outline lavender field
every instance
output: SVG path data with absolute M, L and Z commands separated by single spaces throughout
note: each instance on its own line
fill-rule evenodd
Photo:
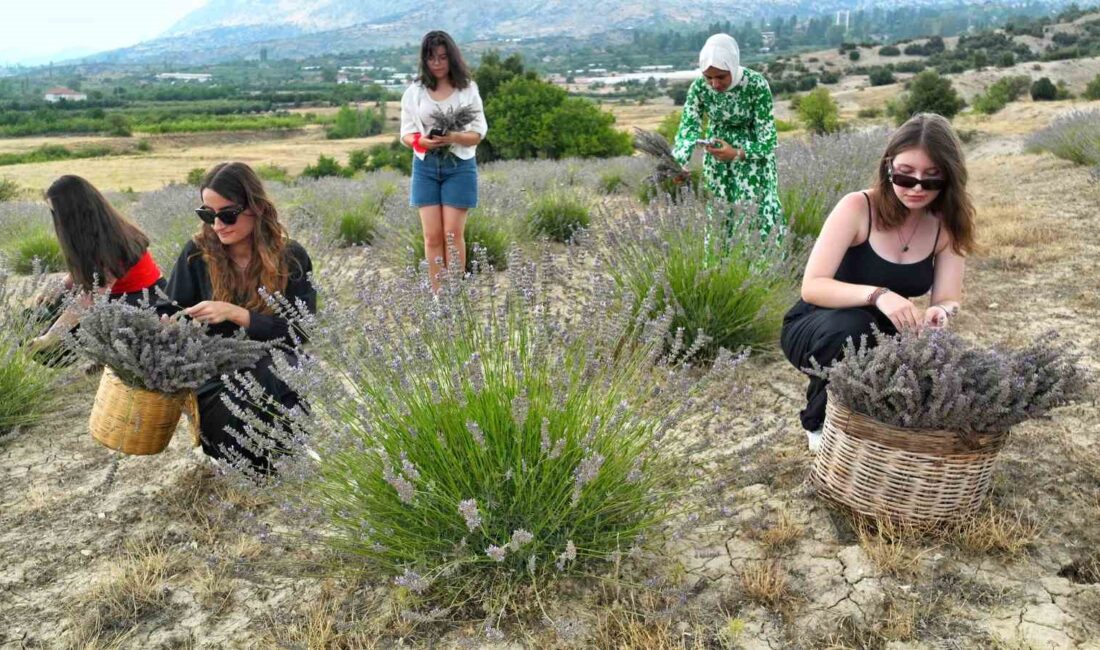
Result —
M 166 452 L 152 457 L 119 457 L 92 440 L 86 424 L 99 377 L 82 365 L 37 373 L 31 396 L 40 407 L 0 435 L 0 648 L 343 648 L 440 647 L 515 648 L 1100 648 L 1100 451 L 1095 397 L 1015 427 L 997 468 L 992 497 L 976 518 L 933 534 L 876 526 L 823 503 L 805 483 L 811 459 L 796 418 L 806 384 L 777 350 L 779 319 L 795 298 L 807 239 L 841 195 L 866 186 L 886 136 L 878 129 L 780 143 L 781 193 L 797 234 L 781 244 L 735 232 L 731 241 L 711 240 L 713 212 L 691 196 L 646 205 L 638 198 L 651 164 L 646 158 L 495 163 L 481 167 L 481 202 L 467 229 L 472 275 L 453 268 L 438 301 L 429 292 L 407 178 L 390 173 L 269 185 L 283 220 L 313 258 L 321 309 L 309 322 L 311 356 L 284 376 L 314 407 L 284 415 L 270 432 L 297 449 L 272 480 L 253 481 L 194 453 L 184 420 Z M 996 118 L 976 128 L 968 153 L 981 249 L 969 266 L 959 332 L 981 341 L 1022 345 L 1056 328 L 1096 371 L 1100 352 L 1100 189 L 1089 166 L 1051 155 L 1024 135 L 1004 135 Z M 109 196 L 151 235 L 155 259 L 167 272 L 195 227 L 196 187 L 174 184 L 159 190 Z M 5 267 L 37 254 L 28 242 L 50 228 L 42 202 L 0 201 Z M 3 279 L 4 339 L 20 335 L 18 314 L 42 279 L 13 273 Z

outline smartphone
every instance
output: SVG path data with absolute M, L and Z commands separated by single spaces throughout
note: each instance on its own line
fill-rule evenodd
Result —
M 438 127 L 434 127 L 429 131 L 428 138 L 434 138 L 441 137 L 446 135 L 446 131 Z
M 717 143 L 715 139 L 697 139 L 695 143 L 698 146 L 711 147 L 716 146 Z

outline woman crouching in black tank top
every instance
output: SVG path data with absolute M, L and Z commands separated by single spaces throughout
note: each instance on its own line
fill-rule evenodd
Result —
M 861 335 L 870 334 L 874 325 L 886 334 L 945 326 L 959 310 L 966 256 L 974 247 L 973 228 L 974 208 L 966 189 L 967 175 L 961 143 L 946 118 L 932 114 L 916 114 L 892 135 L 881 160 L 873 189 L 843 196 L 827 219 L 808 259 L 801 288 L 801 300 L 785 315 L 780 344 L 787 358 L 800 370 L 811 366 L 810 358 L 827 367 L 842 354 L 845 342 L 851 337 L 858 345 Z M 807 404 L 800 415 L 812 452 L 818 448 L 826 406 L 826 381 L 811 376 L 807 393 Z M 922 311 L 909 300 L 932 291 L 930 306 Z

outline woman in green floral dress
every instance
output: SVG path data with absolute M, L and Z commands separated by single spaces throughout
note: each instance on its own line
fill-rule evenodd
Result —
M 739 66 L 739 51 L 735 40 L 727 34 L 716 34 L 709 38 L 700 53 L 700 66 L 703 76 L 692 83 L 687 94 L 672 154 L 681 165 L 688 165 L 697 141 L 702 138 L 703 120 L 707 121 L 705 139 L 712 140 L 714 146 L 706 146 L 703 166 L 706 191 L 729 202 L 752 201 L 758 208 L 756 227 L 764 237 L 772 233 L 781 238 L 787 229 L 778 195 L 775 149 L 777 140 L 770 87 L 762 74 Z

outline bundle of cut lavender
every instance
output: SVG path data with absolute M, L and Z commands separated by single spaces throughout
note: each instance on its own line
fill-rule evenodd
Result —
M 859 348 L 849 339 L 842 359 L 825 369 L 815 363 L 810 372 L 829 381 L 830 397 L 851 409 L 886 424 L 902 427 L 984 433 L 1002 432 L 1027 419 L 1043 417 L 1054 408 L 1083 398 L 1088 384 L 1088 376 L 1077 355 L 1058 342 L 1056 333 L 1048 333 L 1022 349 L 980 346 L 944 329 L 916 335 L 902 334 L 890 337 L 876 332 L 877 345 L 871 348 L 864 337 Z
M 654 172 L 649 178 L 650 182 L 656 185 L 685 175 L 686 171 L 673 156 L 670 144 L 661 134 L 645 130 L 635 127 L 634 147 L 640 151 L 656 159 L 656 167 Z
M 79 328 L 70 336 L 69 344 L 80 353 L 111 368 L 125 384 L 132 387 L 169 394 L 197 388 L 209 379 L 254 366 L 270 349 L 270 343 L 249 340 L 242 336 L 228 337 L 209 335 L 205 326 L 189 319 L 162 320 L 153 308 L 132 306 L 122 302 L 100 300 L 82 316 Z
M 446 133 L 459 132 L 463 131 L 473 122 L 477 115 L 477 111 L 472 105 L 465 105 L 457 107 L 450 107 L 445 110 L 438 106 L 433 112 L 431 116 L 432 121 L 435 127 L 441 129 Z

